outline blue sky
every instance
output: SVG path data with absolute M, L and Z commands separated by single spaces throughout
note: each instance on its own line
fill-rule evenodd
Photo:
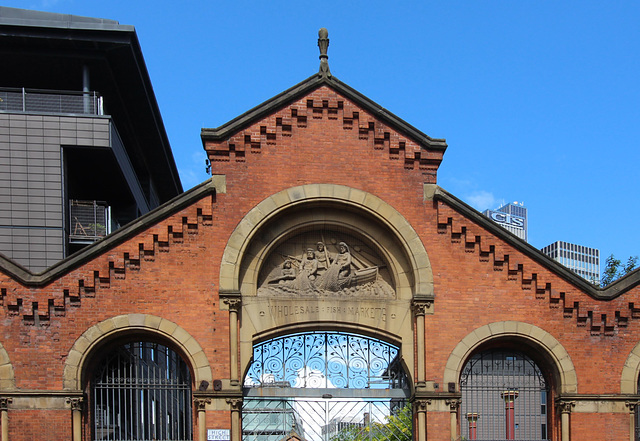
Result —
M 430 136 L 446 139 L 449 146 L 439 171 L 438 184 L 480 210 L 497 207 L 503 201 L 522 201 L 529 210 L 529 242 L 538 249 L 558 239 L 599 248 L 603 257 L 613 254 L 623 259 L 640 254 L 638 189 L 640 154 L 640 1 L 483 0 L 399 1 L 237 1 L 233 2 L 189 1 L 4 0 L 1 5 L 112 19 L 135 26 L 185 189 L 207 179 L 199 129 L 218 126 L 315 73 L 318 68 L 317 29 L 329 28 L 329 65 L 334 75 Z

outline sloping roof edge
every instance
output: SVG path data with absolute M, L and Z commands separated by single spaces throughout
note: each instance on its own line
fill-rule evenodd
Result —
M 595 299 L 600 300 L 611 300 L 639 285 L 640 285 L 640 268 L 630 273 L 604 288 L 595 286 L 546 255 L 539 250 L 498 225 L 464 202 L 440 187 L 436 187 L 433 199 L 445 202 L 455 210 L 506 242 L 525 255 L 551 271 Z
M 354 102 L 359 106 L 381 120 L 386 124 L 421 144 L 430 148 L 445 151 L 447 147 L 445 139 L 432 138 L 422 132 L 364 95 L 339 80 L 334 76 L 316 74 L 264 102 L 217 128 L 202 128 L 201 135 L 203 146 L 208 141 L 221 141 L 227 139 L 248 126 L 322 86 L 327 86 Z
M 14 26 L 26 26 L 52 28 L 99 30 L 133 31 L 134 27 L 130 25 L 121 25 L 118 21 L 114 20 L 81 16 L 15 8 L 11 7 L 0 6 L 0 24 Z
M 122 243 L 168 217 L 190 205 L 205 196 L 216 193 L 215 178 L 211 178 L 168 201 L 162 205 L 140 217 L 113 233 L 50 267 L 44 271 L 36 274 L 0 253 L 0 271 L 11 277 L 23 285 L 35 287 L 43 286 L 49 283 Z
M 74 40 L 90 39 L 95 46 L 94 51 L 102 54 L 108 62 L 112 63 L 109 50 L 98 49 L 99 45 L 105 43 L 118 43 L 128 46 L 130 57 L 127 61 L 137 72 L 143 88 L 144 96 L 135 100 L 148 109 L 147 113 L 151 115 L 158 141 L 151 144 L 157 151 L 145 154 L 149 156 L 153 153 L 164 160 L 158 162 L 162 165 L 161 169 L 148 164 L 149 172 L 152 176 L 161 200 L 165 200 L 184 191 L 169 139 L 135 27 L 131 25 L 123 25 L 114 20 L 38 11 L 0 6 L 0 35 L 5 36 L 19 35 L 23 37 L 38 38 L 42 41 L 56 42 L 56 50 L 64 51 L 67 46 L 73 46 Z M 123 83 L 131 80 L 123 77 L 119 82 Z M 134 102 L 133 97 L 129 97 L 128 103 Z M 137 141 L 143 149 L 145 143 Z M 125 71 L 120 68 L 113 72 Z

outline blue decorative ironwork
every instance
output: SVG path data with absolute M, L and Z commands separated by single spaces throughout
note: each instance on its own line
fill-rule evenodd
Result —
M 271 385 L 299 388 L 335 388 L 370 389 L 390 389 L 406 387 L 406 377 L 399 363 L 399 348 L 379 340 L 347 333 L 333 332 L 312 332 L 284 336 L 254 346 L 253 362 L 246 377 L 245 386 L 257 387 Z

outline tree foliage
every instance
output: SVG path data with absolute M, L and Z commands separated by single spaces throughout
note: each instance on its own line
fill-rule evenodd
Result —
M 407 404 L 406 406 L 395 413 L 386 417 L 386 423 L 372 422 L 364 427 L 355 425 L 342 430 L 337 434 L 331 437 L 331 441 L 412 441 L 412 416 L 411 405 Z
M 605 287 L 632 271 L 636 268 L 638 261 L 638 256 L 629 257 L 626 263 L 624 264 L 612 254 L 605 260 L 605 268 L 602 275 L 601 286 Z

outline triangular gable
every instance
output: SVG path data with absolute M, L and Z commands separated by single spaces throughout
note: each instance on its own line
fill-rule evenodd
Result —
M 214 129 L 203 128 L 201 132 L 202 142 L 211 162 L 220 161 L 228 161 L 230 156 L 234 155 L 236 160 L 245 161 L 247 151 L 258 152 L 265 144 L 274 143 L 279 133 L 290 137 L 292 124 L 304 129 L 308 119 L 315 118 L 325 112 L 332 115 L 331 119 L 341 119 L 345 128 L 357 130 L 361 139 L 374 138 L 374 143 L 381 145 L 389 145 L 391 159 L 398 159 L 404 157 L 405 167 L 427 169 L 435 175 L 447 147 L 445 139 L 433 139 L 333 76 L 324 74 L 316 74 L 223 125 Z M 317 96 L 311 96 L 320 89 L 329 90 L 338 96 L 319 100 Z M 360 119 L 359 109 L 370 115 L 376 121 Z M 261 122 L 277 113 L 275 125 Z M 351 103 L 358 109 L 351 109 L 344 101 Z M 255 126 L 259 124 L 259 133 L 257 137 Z M 390 132 L 397 132 L 401 137 L 395 136 Z

